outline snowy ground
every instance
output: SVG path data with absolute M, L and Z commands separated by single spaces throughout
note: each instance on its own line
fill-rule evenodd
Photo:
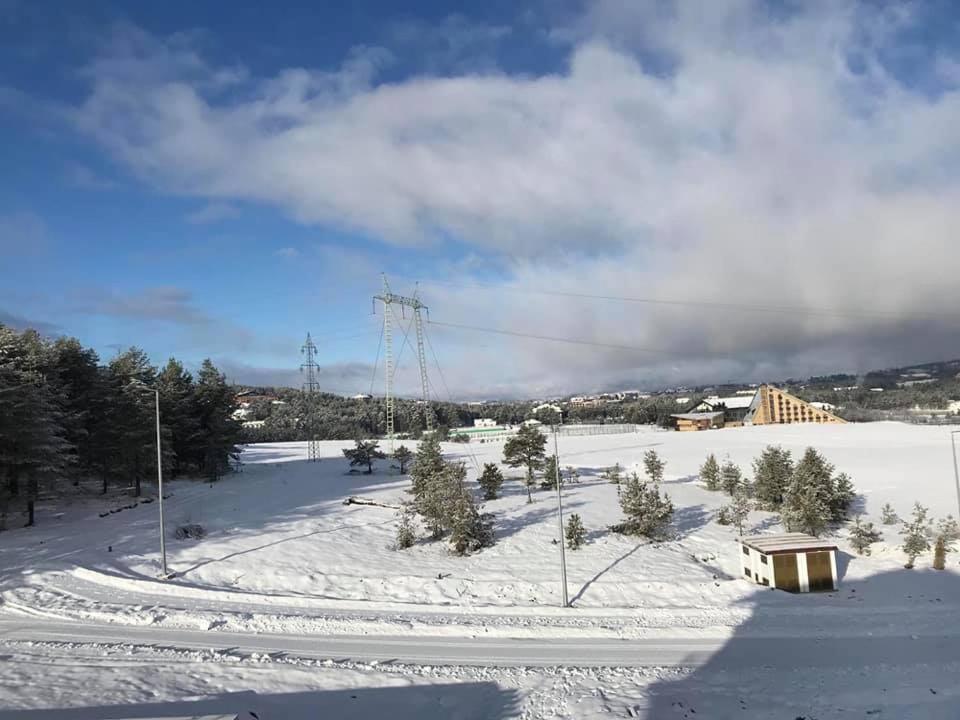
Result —
M 193 521 L 209 531 L 204 541 L 168 540 L 169 566 L 179 574 L 170 582 L 158 581 L 156 502 L 99 517 L 103 504 L 88 499 L 66 506 L 40 508 L 39 527 L 0 533 L 0 596 L 3 616 L 80 620 L 218 631 L 361 635 L 610 638 L 724 638 L 728 643 L 716 659 L 696 670 L 577 671 L 559 672 L 570 691 L 556 689 L 548 672 L 498 671 L 494 689 L 475 689 L 477 672 L 464 670 L 455 682 L 472 692 L 515 693 L 515 708 L 508 713 L 449 717 L 552 717 L 555 711 L 536 698 L 562 696 L 558 717 L 590 717 L 607 705 L 615 713 L 670 717 L 679 708 L 651 702 L 709 702 L 714 711 L 696 717 L 768 717 L 759 709 L 737 710 L 778 682 L 776 670 L 757 668 L 732 678 L 726 661 L 747 637 L 955 637 L 960 603 L 960 575 L 954 555 L 946 572 L 930 571 L 927 557 L 912 571 L 903 570 L 897 528 L 889 527 L 870 559 L 843 553 L 839 592 L 801 596 L 766 590 L 741 580 L 735 530 L 715 524 L 714 516 L 725 497 L 701 489 L 695 474 L 708 452 L 735 460 L 749 474 L 750 461 L 771 442 L 799 452 L 811 444 L 855 481 L 864 513 L 879 524 L 879 508 L 888 501 L 904 516 L 917 499 L 939 516 L 956 513 L 949 436 L 943 429 L 881 422 L 867 425 L 754 427 L 699 433 L 643 432 L 625 435 L 561 438 L 561 464 L 578 467 L 582 482 L 564 487 L 565 511 L 580 513 L 590 534 L 585 549 L 567 553 L 571 609 L 559 609 L 558 556 L 554 494 L 536 490 L 531 506 L 519 481 L 507 481 L 503 498 L 485 505 L 496 517 L 497 545 L 467 559 L 450 556 L 443 543 L 422 542 L 402 553 L 392 549 L 396 514 L 387 508 L 342 505 L 351 494 L 391 504 L 403 499 L 409 481 L 381 462 L 374 476 L 350 475 L 340 450 L 350 443 L 322 443 L 323 461 L 308 464 L 303 443 L 252 445 L 244 455 L 245 471 L 213 486 L 190 480 L 169 483 L 168 527 Z M 316 672 L 234 657 L 215 667 L 189 654 L 144 659 L 156 650 L 118 649 L 121 667 L 131 652 L 148 689 L 162 701 L 194 694 L 205 699 L 253 685 L 264 693 L 338 692 L 354 681 L 368 688 L 395 687 L 397 671 L 335 666 Z M 798 712 L 782 716 L 834 717 L 838 707 L 865 714 L 885 685 L 891 692 L 879 717 L 905 717 L 888 709 L 920 703 L 924 712 L 910 717 L 948 718 L 949 674 L 959 670 L 951 655 L 899 667 L 888 657 L 878 657 L 868 685 L 855 677 L 864 667 L 841 665 L 828 674 L 806 665 L 790 675 L 792 691 L 782 701 Z M 629 470 L 652 447 L 667 461 L 665 486 L 677 508 L 673 540 L 654 544 L 609 533 L 605 528 L 620 517 L 615 487 L 598 478 L 603 469 L 618 461 Z M 9 646 L 0 650 L 18 662 L 0 663 L 0 707 L 59 707 L 55 702 L 39 705 L 15 689 L 23 662 L 50 663 L 60 677 L 81 679 L 74 656 L 97 652 L 86 648 Z M 445 446 L 446 456 L 464 459 L 474 478 L 479 464 L 500 460 L 502 443 Z M 437 669 L 400 694 L 415 707 L 447 678 Z M 149 703 L 109 684 L 110 672 L 97 676 L 90 698 Z M 751 513 L 749 532 L 778 532 L 775 515 Z M 199 678 L 213 678 L 220 686 L 200 692 Z

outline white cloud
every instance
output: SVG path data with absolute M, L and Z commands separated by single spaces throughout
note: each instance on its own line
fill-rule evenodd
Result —
M 390 57 L 375 49 L 359 49 L 336 73 L 295 68 L 256 81 L 240 70 L 212 67 L 182 38 L 166 41 L 142 37 L 90 66 L 91 92 L 76 112 L 77 123 L 132 170 L 165 190 L 224 201 L 254 200 L 278 207 L 299 222 L 352 229 L 392 243 L 417 246 L 451 234 L 487 256 L 494 252 L 511 275 L 510 285 L 753 304 L 868 309 L 901 315 L 858 317 L 674 309 L 537 296 L 490 295 L 464 290 L 443 290 L 435 306 L 454 321 L 476 318 L 476 302 L 485 302 L 485 324 L 669 350 L 681 359 L 657 360 L 646 354 L 509 341 L 515 360 L 499 375 L 485 370 L 488 386 L 542 380 L 543 387 L 598 385 L 629 378 L 772 375 L 946 354 L 957 325 L 941 314 L 959 302 L 957 226 L 960 94 L 948 88 L 932 97 L 904 86 L 884 66 L 882 53 L 915 18 L 901 9 L 871 16 L 854 3 L 812 3 L 778 15 L 758 1 L 720 3 L 593 3 L 585 16 L 554 34 L 571 46 L 564 71 L 539 77 L 511 77 L 496 71 L 376 85 L 377 71 Z M 503 359 L 504 342 L 490 337 L 490 360 Z M 464 370 L 464 387 L 480 382 Z

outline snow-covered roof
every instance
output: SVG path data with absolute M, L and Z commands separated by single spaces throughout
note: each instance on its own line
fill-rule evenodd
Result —
M 707 398 L 702 401 L 700 405 L 706 405 L 712 407 L 716 407 L 723 404 L 727 409 L 748 408 L 751 404 L 755 394 L 747 396 L 734 396 L 719 398 Z
M 717 411 L 713 412 L 685 413 L 672 414 L 671 417 L 679 419 L 689 420 L 714 419 L 721 417 L 725 414 L 721 411 Z
M 785 533 L 781 534 L 741 537 L 740 542 L 744 545 L 765 554 L 770 554 L 816 550 L 836 550 L 837 546 L 829 541 L 803 533 Z

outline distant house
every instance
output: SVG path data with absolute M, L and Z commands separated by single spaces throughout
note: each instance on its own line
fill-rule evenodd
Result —
M 497 427 L 497 423 L 494 419 L 490 418 L 477 418 L 473 420 L 474 428 L 492 428 Z
M 271 402 L 277 399 L 275 396 L 269 395 L 256 390 L 245 390 L 235 394 L 235 402 L 241 407 L 245 407 L 257 402 Z
M 242 427 L 247 428 L 260 428 L 264 426 L 266 421 L 264 420 L 252 420 L 242 422 Z
M 675 414 L 671 416 L 675 421 L 676 429 L 680 431 L 694 431 L 705 430 L 723 427 L 723 411 L 711 412 L 687 413 Z
M 356 400 L 367 400 L 372 399 L 372 395 L 364 393 L 359 393 L 352 396 L 351 395 L 351 399 Z
M 832 411 L 836 409 L 836 406 L 832 404 L 827 402 L 814 401 L 809 403 L 813 407 L 821 410 Z
M 692 413 L 712 413 L 721 412 L 723 416 L 723 426 L 730 426 L 741 425 L 753 401 L 756 391 L 748 396 L 739 395 L 727 397 L 720 397 L 714 396 L 705 399 L 691 410 Z

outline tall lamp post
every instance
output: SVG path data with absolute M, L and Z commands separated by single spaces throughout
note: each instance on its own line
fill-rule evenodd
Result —
M 157 454 L 158 507 L 159 511 L 161 566 L 161 579 L 169 579 L 173 575 L 168 572 L 165 545 L 165 530 L 163 504 L 163 485 L 161 439 L 160 411 L 159 400 L 159 389 L 148 385 L 137 379 L 132 379 L 130 385 L 140 390 L 153 393 L 155 397 L 156 450 Z
M 960 469 L 958 469 L 957 447 L 956 436 L 960 434 L 960 430 L 950 431 L 953 457 L 953 464 L 958 504 L 958 517 L 960 517 Z
M 557 422 L 553 424 L 553 430 L 555 450 L 554 456 L 555 460 L 555 481 L 557 496 L 557 513 L 559 528 L 559 537 L 561 568 L 562 596 L 562 607 L 569 607 L 567 579 L 565 556 L 565 537 L 563 521 L 561 481 L 559 465 L 558 440 L 558 423 L 562 421 L 562 413 Z

